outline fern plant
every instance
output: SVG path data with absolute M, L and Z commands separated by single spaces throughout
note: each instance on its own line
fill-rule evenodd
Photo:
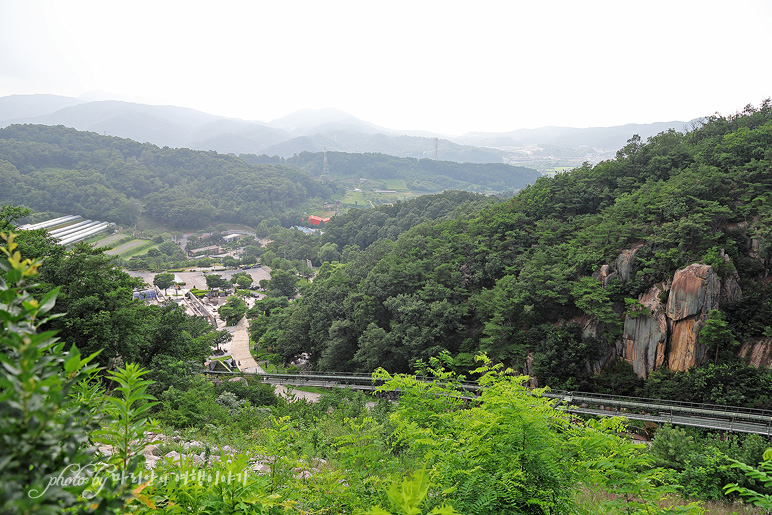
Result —
M 430 486 L 430 477 L 425 469 L 420 469 L 413 474 L 411 478 L 404 477 L 401 482 L 393 482 L 385 492 L 393 512 L 389 512 L 380 506 L 373 506 L 367 513 L 371 515 L 421 515 L 422 513 L 420 506 L 427 496 Z M 450 506 L 444 505 L 433 509 L 428 513 L 434 515 L 461 515 Z
M 757 468 L 751 466 L 733 459 L 729 459 L 733 467 L 739 469 L 748 477 L 758 482 L 766 488 L 772 488 L 772 448 L 768 448 L 764 453 L 763 460 Z M 746 487 L 742 487 L 735 483 L 732 483 L 725 486 L 725 494 L 733 493 L 735 492 L 746 498 L 750 503 L 760 508 L 767 510 L 772 510 L 772 496 L 760 493 Z

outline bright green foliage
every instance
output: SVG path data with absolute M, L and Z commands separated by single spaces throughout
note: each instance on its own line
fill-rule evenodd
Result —
M 677 487 L 669 484 L 667 470 L 653 467 L 653 457 L 647 453 L 644 445 L 631 444 L 626 436 L 624 425 L 621 420 L 605 418 L 599 421 L 589 420 L 583 432 L 571 442 L 575 447 L 580 469 L 587 475 L 585 482 L 599 486 L 614 496 L 605 504 L 610 513 L 623 513 L 647 515 L 670 513 L 684 513 L 701 515 L 705 512 L 696 502 L 681 507 L 674 502 L 669 506 L 662 508 L 657 505 L 677 492 Z
M 399 406 L 391 417 L 396 441 L 408 448 L 409 452 L 432 469 L 436 483 L 443 491 L 442 500 L 450 501 L 457 510 L 470 515 L 503 512 L 538 514 L 570 512 L 570 487 L 575 479 L 570 467 L 563 463 L 566 443 L 560 434 L 568 428 L 568 419 L 552 409 L 548 399 L 533 394 L 523 386 L 524 379 L 487 361 L 476 372 L 482 374 L 480 397 L 466 408 L 462 396 L 471 394 L 459 388 L 458 378 L 443 370 L 439 360 L 433 359 L 427 372 L 435 381 L 425 383 L 412 376 L 390 376 L 384 371 L 375 372 L 374 378 L 388 380 L 383 388 L 402 390 Z
M 444 370 L 441 364 L 450 358 L 446 355 L 430 360 L 430 366 L 422 369 L 431 382 L 423 382 L 415 376 L 392 376 L 381 370 L 374 374 L 374 379 L 387 381 L 380 389 L 398 389 L 401 393 L 399 404 L 390 417 L 395 445 L 407 458 L 425 463 L 432 476 L 428 507 L 449 503 L 460 512 L 467 514 L 511 513 L 540 515 L 547 514 L 574 513 L 574 492 L 583 485 L 600 487 L 612 495 L 604 513 L 683 513 L 702 514 L 698 505 L 659 507 L 677 489 L 667 484 L 669 476 L 666 470 L 652 467 L 653 459 L 642 445 L 634 445 L 625 436 L 625 426 L 621 419 L 579 422 L 553 406 L 554 400 L 540 395 L 542 390 L 530 390 L 524 386 L 525 379 L 481 356 L 482 366 L 472 372 L 480 375 L 478 393 L 463 389 L 459 377 Z M 416 484 L 411 491 L 421 492 L 421 488 Z
M 714 365 L 718 363 L 719 351 L 733 351 L 739 344 L 733 334 L 724 314 L 718 308 L 710 311 L 709 317 L 700 330 L 699 337 L 699 341 L 711 350 L 715 351 Z
M 207 424 L 218 424 L 225 423 L 227 419 L 227 411 L 223 407 L 216 403 L 216 396 L 214 387 L 210 382 L 203 380 L 196 380 L 187 385 L 185 389 L 180 390 L 172 386 L 161 394 L 161 404 L 158 414 L 160 420 L 173 427 L 203 427 Z
M 0 208 L 0 232 L 7 232 L 14 228 L 15 228 L 17 220 L 31 214 L 31 210 L 15 206 L 7 205 L 2 205 Z
M 428 494 L 430 486 L 430 478 L 429 474 L 424 468 L 415 472 L 411 478 L 404 477 L 401 482 L 395 482 L 385 491 L 391 508 L 394 512 L 389 512 L 378 506 L 372 508 L 367 512 L 371 515 L 421 515 L 422 511 L 419 507 Z M 431 510 L 428 514 L 445 515 L 461 515 L 450 506 L 440 506 Z
M 732 466 L 742 471 L 748 477 L 768 489 L 772 489 L 772 448 L 765 450 L 763 460 L 757 469 L 742 462 L 730 459 Z M 725 486 L 725 493 L 738 493 L 754 505 L 767 510 L 772 510 L 772 495 L 760 493 L 752 489 L 733 483 Z
M 93 440 L 101 444 L 113 446 L 113 453 L 109 461 L 122 473 L 131 474 L 140 463 L 141 454 L 145 445 L 144 436 L 147 431 L 158 431 L 158 424 L 147 418 L 152 407 L 158 404 L 153 396 L 145 392 L 152 382 L 141 378 L 148 372 L 135 364 L 128 364 L 125 368 L 107 372 L 110 379 L 119 385 L 114 389 L 114 394 L 108 397 L 105 412 L 110 423 L 92 434 Z
M 225 456 L 204 471 L 189 458 L 178 465 L 160 463 L 152 478 L 147 474 L 148 481 L 133 488 L 133 497 L 126 505 L 133 513 L 144 514 L 157 514 L 182 515 L 190 513 L 235 514 L 253 515 L 273 513 L 280 513 L 291 507 L 292 503 L 280 501 L 280 495 L 267 493 L 267 482 L 265 478 L 249 472 L 248 455 L 240 455 L 228 460 Z
M 91 363 L 96 355 L 83 358 L 75 348 L 66 351 L 63 343 L 58 343 L 52 331 L 40 332 L 40 327 L 47 322 L 58 292 L 54 289 L 38 301 L 24 289 L 36 275 L 40 263 L 21 258 L 12 236 L 3 236 L 7 242 L 0 256 L 0 415 L 0 509 L 3 513 L 56 513 L 63 508 L 78 505 L 78 497 L 89 484 L 67 485 L 52 480 L 68 470 L 75 472 L 88 465 L 92 452 L 87 450 L 88 432 L 96 427 L 96 419 L 70 396 L 80 382 L 88 382 L 97 369 Z M 87 480 L 94 471 L 83 469 L 82 476 Z

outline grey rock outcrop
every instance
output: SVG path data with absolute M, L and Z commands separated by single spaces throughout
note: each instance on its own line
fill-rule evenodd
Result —
M 738 352 L 738 356 L 746 360 L 749 365 L 758 368 L 772 368 L 772 338 L 762 338 L 756 340 L 743 343 Z
M 642 313 L 636 317 L 626 316 L 624 321 L 621 354 L 624 359 L 631 363 L 636 374 L 640 377 L 647 377 L 650 372 L 663 366 L 665 362 L 668 333 L 668 320 L 664 308 L 659 300 L 661 295 L 668 287 L 664 284 L 654 285 L 649 291 L 640 296 L 638 300 L 649 313 Z

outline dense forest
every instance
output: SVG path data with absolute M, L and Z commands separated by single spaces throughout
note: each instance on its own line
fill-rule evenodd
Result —
M 436 192 L 451 188 L 473 191 L 513 191 L 535 181 L 539 174 L 533 170 L 501 164 L 477 164 L 397 158 L 378 154 L 360 154 L 330 153 L 331 173 L 322 177 L 322 155 L 309 153 L 267 164 L 254 156 L 239 156 L 164 147 L 55 126 L 13 125 L 0 130 L 0 202 L 26 206 L 37 211 L 72 214 L 132 226 L 140 219 L 171 229 L 200 230 L 219 223 L 242 224 L 254 227 L 264 220 L 274 219 L 286 227 L 297 224 L 305 213 L 321 209 L 323 204 L 344 195 L 341 179 L 401 180 L 401 188 L 419 192 Z
M 0 130 L 0 202 L 26 206 L 39 211 L 70 213 L 132 226 L 142 214 L 153 222 L 167 227 L 189 229 L 204 228 L 219 222 L 256 225 L 263 219 L 274 217 L 289 225 L 296 223 L 309 205 L 318 205 L 343 191 L 333 183 L 314 180 L 294 167 L 278 165 L 250 165 L 236 156 L 184 149 L 160 148 L 151 144 L 68 129 L 61 126 L 14 125 Z
M 376 210 L 333 219 L 318 244 L 335 248 L 313 282 L 289 308 L 271 313 L 276 328 L 264 332 L 261 343 L 288 359 L 301 352 L 309 352 L 315 367 L 327 370 L 371 371 L 378 366 L 404 372 L 445 350 L 450 352 L 459 371 L 470 368 L 478 351 L 533 375 L 539 383 L 555 387 L 666 396 L 677 391 L 680 399 L 771 407 L 769 363 L 759 362 L 751 369 L 737 354 L 756 355 L 769 345 L 772 292 L 768 283 L 772 148 L 772 105 L 768 102 L 728 117 L 713 116 L 689 133 L 665 132 L 645 142 L 634 136 L 613 160 L 540 180 L 511 199 L 450 219 L 424 221 L 396 237 L 388 234 L 387 215 Z M 711 300 L 678 319 L 681 277 L 687 273 L 705 274 Z M 654 343 L 645 343 L 639 325 L 654 335 Z M 696 356 L 691 363 L 678 362 L 682 351 Z
M 450 189 L 485 192 L 500 192 L 518 190 L 529 184 L 533 184 L 540 174 L 532 169 L 500 163 L 490 163 L 480 164 L 422 159 L 400 158 L 382 154 L 359 154 L 336 152 L 327 152 L 329 177 L 344 179 L 390 180 L 400 179 L 405 181 L 408 189 L 423 192 L 437 192 Z M 323 156 L 319 153 L 303 152 L 285 160 L 285 162 L 299 167 L 314 177 L 323 175 Z

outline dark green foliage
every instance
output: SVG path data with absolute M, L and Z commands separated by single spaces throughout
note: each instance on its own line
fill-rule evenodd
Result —
M 503 191 L 523 188 L 527 184 L 533 183 L 540 175 L 535 170 L 501 163 L 487 162 L 482 163 L 441 161 L 426 159 L 403 158 L 374 153 L 355 153 L 327 152 L 329 167 L 329 176 L 344 179 L 356 179 L 365 178 L 372 182 L 397 179 L 403 179 L 410 189 L 431 193 L 452 189 L 462 189 L 472 191 Z M 319 153 L 302 152 L 283 162 L 301 167 L 314 176 L 322 176 L 323 156 Z M 473 159 L 462 159 L 467 162 Z
M 217 274 L 210 274 L 205 276 L 206 283 L 208 288 L 213 289 L 226 289 L 230 288 L 230 283 L 225 279 Z
M 638 377 L 635 373 L 631 364 L 622 359 L 618 359 L 611 364 L 606 366 L 599 374 L 592 377 L 592 384 L 591 391 L 608 394 L 630 396 L 634 396 L 638 394 L 643 386 L 644 380 Z
M 328 182 L 319 182 L 294 168 L 278 165 L 250 165 L 238 157 L 208 152 L 168 148 L 64 128 L 33 125 L 13 125 L 0 130 L 0 151 L 3 182 L 0 186 L 0 202 L 21 204 L 40 210 L 77 214 L 127 225 L 135 224 L 141 214 L 158 223 L 181 228 L 200 228 L 219 222 L 258 224 L 262 219 L 277 215 L 288 226 L 300 217 L 302 204 L 313 198 L 328 198 L 342 191 Z
M 696 430 L 664 426 L 658 430 L 650 450 L 655 465 L 668 468 L 672 471 L 672 481 L 681 486 L 684 497 L 705 500 L 724 500 L 724 485 L 731 482 L 746 487 L 759 486 L 730 465 L 732 460 L 748 463 L 756 463 L 761 461 L 767 442 L 760 435 L 714 434 L 702 435 Z M 769 488 L 763 488 L 762 493 L 768 494 L 772 492 Z
M 200 371 L 203 361 L 210 355 L 215 342 L 216 332 L 203 318 L 188 317 L 179 306 L 172 304 L 161 306 L 150 305 L 132 299 L 132 290 L 142 285 L 141 281 L 126 274 L 116 267 L 113 259 L 89 245 L 80 244 L 68 251 L 46 239 L 37 238 L 37 231 L 22 231 L 19 236 L 20 249 L 26 256 L 31 249 L 31 254 L 44 258 L 39 277 L 40 283 L 33 289 L 42 295 L 58 287 L 58 299 L 51 312 L 68 315 L 50 321 L 50 327 L 59 331 L 58 336 L 69 346 L 74 345 L 84 353 L 100 352 L 96 359 L 103 367 L 113 369 L 128 363 L 135 363 L 150 370 L 150 377 L 155 383 L 149 389 L 156 396 L 172 384 L 181 387 Z
M 297 276 L 292 272 L 281 270 L 274 270 L 271 275 L 271 279 L 267 281 L 265 285 L 261 284 L 267 291 L 269 297 L 282 297 L 290 299 L 294 298 L 297 293 Z
M 161 289 L 166 290 L 174 284 L 174 275 L 170 273 L 161 273 L 155 275 L 153 281 L 154 285 Z
M 768 370 L 749 367 L 738 359 L 730 362 L 716 365 L 712 363 L 684 372 L 674 373 L 665 368 L 654 371 L 647 380 L 642 391 L 642 395 L 649 398 L 674 399 L 691 402 L 772 409 L 772 373 Z
M 396 370 L 409 370 L 414 361 L 449 349 L 460 367 L 468 366 L 470 356 L 480 350 L 521 369 L 530 354 L 541 385 L 591 388 L 594 363 L 609 354 L 620 336 L 625 313 L 640 315 L 634 300 L 656 282 L 670 280 L 677 269 L 694 262 L 709 262 L 723 278 L 737 271 L 746 300 L 719 306 L 726 319 L 709 323 L 704 337 L 712 341 L 712 360 L 719 366 L 732 360 L 733 343 L 772 334 L 772 287 L 758 280 L 769 273 L 772 180 L 767 172 L 772 162 L 772 108 L 769 102 L 734 116 L 711 118 L 688 134 L 669 131 L 649 139 L 631 138 L 615 159 L 536 181 L 510 200 L 486 206 L 472 203 L 452 217 L 434 217 L 433 205 L 446 205 L 450 198 L 439 196 L 378 209 L 353 211 L 331 222 L 319 242 L 342 264 L 322 269 L 303 295 L 265 334 L 273 334 L 271 346 L 287 359 L 299 352 L 309 352 L 314 366 L 363 371 L 384 363 Z M 739 372 L 740 378 L 757 394 L 745 395 L 731 385 L 687 388 L 685 395 L 704 398 L 709 402 L 766 404 L 765 373 Z M 604 284 L 592 277 L 604 264 L 612 265 L 622 251 L 637 248 L 628 277 L 612 277 Z M 681 397 L 675 384 L 667 386 L 660 375 L 648 393 Z M 602 389 L 622 381 L 631 394 L 638 383 L 618 373 Z
M 247 313 L 247 306 L 243 299 L 235 295 L 231 295 L 227 300 L 218 310 L 220 317 L 230 325 L 234 325 Z
M 591 375 L 588 363 L 594 361 L 599 358 L 595 342 L 582 338 L 579 327 L 568 327 L 564 329 L 558 329 L 548 325 L 531 330 L 536 333 L 533 337 L 536 341 L 533 365 L 534 373 L 541 383 L 557 389 L 576 390 L 585 391 L 589 389 Z

